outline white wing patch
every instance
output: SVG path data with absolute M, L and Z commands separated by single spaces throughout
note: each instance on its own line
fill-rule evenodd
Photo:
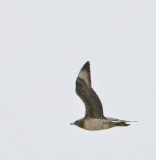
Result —
M 89 75 L 90 76 L 88 72 L 86 71 L 88 70 L 82 70 L 81 72 L 80 70 L 78 77 L 84 80 L 85 80 L 85 81 L 89 87 L 91 84 L 90 79 Z

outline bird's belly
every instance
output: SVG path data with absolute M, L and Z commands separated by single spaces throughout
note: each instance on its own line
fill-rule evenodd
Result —
M 108 120 L 102 119 L 94 119 L 88 118 L 90 119 L 86 119 L 84 122 L 84 129 L 89 130 L 99 130 L 108 129 L 113 127 L 112 124 L 107 121 Z

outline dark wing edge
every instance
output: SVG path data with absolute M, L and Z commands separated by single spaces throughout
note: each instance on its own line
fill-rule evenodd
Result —
M 76 92 L 77 94 L 81 99 L 84 102 L 86 110 L 85 117 L 86 118 L 91 118 L 104 119 L 102 104 L 98 96 L 94 90 L 93 90 L 91 86 L 90 69 L 90 63 L 88 62 L 87 61 L 80 71 L 76 81 Z
M 84 80 L 85 80 L 86 84 L 91 87 L 91 78 L 90 67 L 90 63 L 88 60 L 83 66 L 80 71 L 78 75 L 78 77 Z

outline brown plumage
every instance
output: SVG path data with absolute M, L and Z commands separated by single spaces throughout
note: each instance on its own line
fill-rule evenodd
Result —
M 92 87 L 91 80 L 90 65 L 89 61 L 87 62 L 86 62 L 80 71 L 76 80 L 76 92 L 77 94 L 81 99 L 84 102 L 86 110 L 85 115 L 85 117 L 72 123 L 73 124 L 84 129 L 91 130 L 98 130 L 111 128 L 117 126 L 127 126 L 131 124 L 127 124 L 128 121 L 122 120 L 121 120 L 114 118 L 105 117 L 103 113 L 103 109 L 102 104 L 98 96 Z
M 76 92 L 77 94 L 81 99 L 84 102 L 86 109 L 85 117 L 102 119 L 104 118 L 102 104 L 98 96 L 94 90 L 93 90 L 91 86 L 90 69 L 90 63 L 88 62 L 86 62 L 84 66 L 82 68 L 77 78 L 76 83 Z

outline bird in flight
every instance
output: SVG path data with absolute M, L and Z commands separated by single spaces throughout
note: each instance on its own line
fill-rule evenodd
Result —
M 103 109 L 102 104 L 98 96 L 94 90 L 93 89 L 91 83 L 90 67 L 90 63 L 88 60 L 84 65 L 80 71 L 76 80 L 76 92 L 77 94 L 81 99 L 84 102 L 86 111 L 85 113 L 85 117 L 81 119 L 77 120 L 73 123 L 71 123 L 71 125 L 75 125 L 81 128 L 88 130 L 100 130 L 107 129 L 118 126 L 126 126 L 131 125 L 126 122 L 130 122 L 132 121 L 127 121 L 114 118 L 106 117 L 105 117 L 103 113 Z

